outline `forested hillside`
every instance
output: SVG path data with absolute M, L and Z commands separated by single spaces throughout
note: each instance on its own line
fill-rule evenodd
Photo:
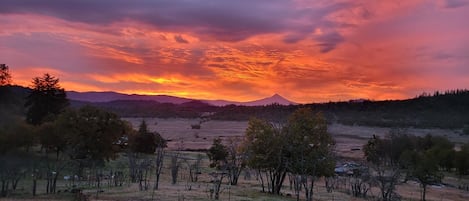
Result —
M 415 98 L 404 100 L 368 101 L 370 100 L 341 102 L 315 103 L 303 105 L 288 105 L 246 106 L 229 105 L 221 107 L 213 106 L 200 101 L 193 101 L 181 104 L 163 103 L 145 100 L 122 100 L 96 103 L 71 100 L 71 107 L 80 107 L 86 105 L 92 105 L 115 113 L 123 117 L 148 117 L 171 118 L 175 117 L 186 118 L 196 118 L 202 115 L 211 114 L 211 119 L 218 120 L 246 120 L 255 117 L 276 121 L 284 122 L 287 116 L 299 107 L 310 107 L 314 110 L 323 112 L 330 124 L 335 122 L 350 125 L 359 125 L 389 127 L 447 128 L 459 129 L 469 126 L 469 90 L 454 90 L 441 93 L 436 91 L 433 95 L 425 94 Z M 11 92 L 6 99 L 2 98 L 3 105 L 8 104 L 7 108 L 18 113 L 23 107 L 25 97 L 29 89 L 17 86 L 8 86 L 1 90 Z

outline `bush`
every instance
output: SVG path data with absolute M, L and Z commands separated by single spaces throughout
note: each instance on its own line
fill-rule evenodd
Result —
M 462 130 L 463 135 L 469 135 L 469 125 L 465 125 Z

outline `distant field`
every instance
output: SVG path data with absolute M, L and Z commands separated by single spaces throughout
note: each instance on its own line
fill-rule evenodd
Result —
M 168 119 L 150 118 L 144 118 L 148 126 L 149 130 L 159 132 L 165 139 L 169 140 L 168 145 L 168 149 L 176 150 L 180 148 L 185 149 L 205 149 L 209 148 L 214 139 L 220 137 L 220 138 L 239 137 L 243 136 L 247 125 L 247 121 L 209 121 L 202 124 L 200 129 L 192 129 L 190 125 L 198 123 L 198 119 L 190 119 L 172 118 Z M 123 118 L 131 123 L 137 129 L 143 118 Z
M 190 125 L 198 123 L 198 119 L 192 119 L 172 118 L 166 119 L 152 118 L 124 118 L 131 123 L 136 129 L 143 119 L 147 122 L 150 130 L 158 132 L 165 138 L 169 140 L 168 146 L 170 150 L 185 149 L 199 150 L 209 148 L 214 138 L 219 137 L 223 139 L 234 137 L 243 137 L 248 121 L 222 121 L 214 120 L 206 122 L 201 125 L 201 129 L 192 129 Z M 373 135 L 380 136 L 386 135 L 392 128 L 369 127 L 363 126 L 350 126 L 339 124 L 333 124 L 328 127 L 329 132 L 333 135 L 336 141 L 336 150 L 338 154 L 345 157 L 358 158 L 362 158 L 362 153 L 361 148 Z M 469 136 L 461 136 L 458 130 L 442 129 L 417 129 L 411 128 L 406 130 L 407 133 L 420 136 L 428 134 L 446 136 L 452 141 L 458 144 L 462 143 L 469 142 Z

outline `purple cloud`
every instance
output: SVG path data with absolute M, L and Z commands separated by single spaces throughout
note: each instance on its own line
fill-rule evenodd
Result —
M 174 38 L 175 41 L 179 43 L 187 43 L 185 44 L 190 43 L 180 35 L 175 35 Z
M 335 49 L 337 45 L 343 42 L 344 40 L 344 39 L 339 33 L 335 32 L 333 32 L 325 34 L 315 37 L 315 40 L 319 43 L 316 45 L 320 47 L 320 52 L 325 53 L 329 52 Z
M 451 9 L 452 8 L 457 8 L 465 6 L 469 4 L 469 1 L 467 0 L 443 0 L 440 2 L 442 7 L 445 8 Z
M 54 0 L 3 0 L 0 4 L 0 14 L 25 13 L 31 13 L 52 16 L 70 21 L 81 22 L 90 24 L 105 25 L 125 20 L 134 20 L 152 25 L 160 29 L 172 31 L 187 30 L 202 35 L 225 41 L 238 41 L 243 40 L 254 35 L 266 33 L 295 32 L 297 37 L 311 32 L 323 19 L 327 14 L 347 6 L 349 4 L 340 4 L 311 8 L 300 8 L 294 1 L 284 0 L 239 0 L 235 1 L 227 0 L 201 0 L 185 1 L 163 0 L 156 1 L 148 0 L 129 1 L 125 0 L 72 0 L 68 1 Z M 286 42 L 293 42 L 300 39 L 290 37 L 285 39 Z

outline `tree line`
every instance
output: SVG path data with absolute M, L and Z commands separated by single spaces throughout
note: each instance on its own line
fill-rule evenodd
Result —
M 217 120 L 235 120 L 246 121 L 253 117 L 264 119 L 271 121 L 286 121 L 289 114 L 302 107 L 309 107 L 316 111 L 322 112 L 324 116 L 329 123 L 340 123 L 348 125 L 357 125 L 387 127 L 445 128 L 452 129 L 462 129 L 461 134 L 469 134 L 469 113 L 465 112 L 469 110 L 469 91 L 464 89 L 458 90 L 450 90 L 443 92 L 436 92 L 432 94 L 423 93 L 423 94 L 414 98 L 405 100 L 394 100 L 374 101 L 368 100 L 319 103 L 300 105 L 281 105 L 275 104 L 263 106 L 244 106 L 230 105 L 219 107 L 213 106 L 200 101 L 194 101 L 182 104 L 162 103 L 151 101 L 118 100 L 104 103 L 95 103 L 76 101 L 73 100 L 69 101 L 71 107 L 76 108 L 89 105 L 110 111 L 122 117 L 151 117 L 170 118 L 174 117 L 191 118 L 195 118 L 200 117 L 200 114 L 208 112 L 212 114 L 209 118 Z M 29 89 L 12 86 L 8 87 L 13 92 L 12 96 L 17 96 L 16 100 L 11 102 L 23 102 L 22 97 L 29 94 Z M 5 80 L 12 79 L 5 76 Z

